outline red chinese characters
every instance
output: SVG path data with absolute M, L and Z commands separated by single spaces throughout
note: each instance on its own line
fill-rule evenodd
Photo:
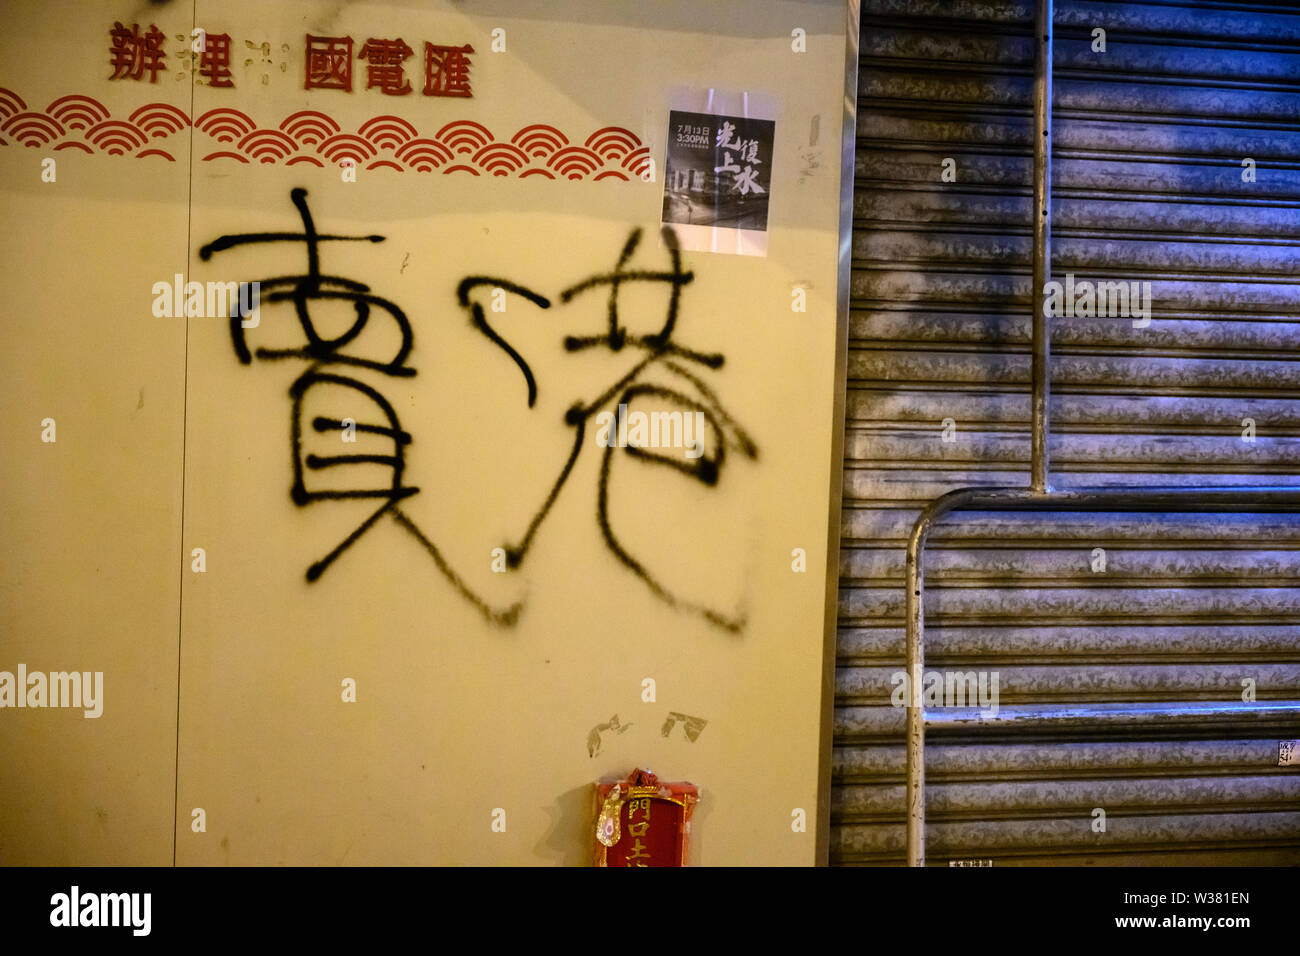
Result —
M 439 46 L 425 42 L 425 66 L 426 80 L 423 95 L 447 97 L 472 97 L 469 79 L 470 62 L 467 56 L 475 51 L 469 43 L 459 47 Z
M 624 781 L 597 784 L 597 808 L 595 865 L 601 867 L 685 867 L 693 809 L 699 798 L 698 788 L 686 782 L 663 784 L 649 770 L 636 770 Z
M 425 82 L 422 92 L 427 96 L 472 98 L 469 55 L 475 51 L 471 45 L 453 46 L 437 45 L 425 42 Z M 353 41 L 351 37 L 319 37 L 307 34 L 306 89 L 322 88 L 352 91 L 351 56 Z M 357 58 L 367 61 L 367 89 L 377 88 L 386 95 L 407 95 L 413 90 L 404 73 L 404 61 L 415 53 L 401 38 L 387 39 L 370 37 L 362 47 Z
M 231 39 L 228 34 L 206 34 L 199 62 L 199 74 L 208 78 L 210 87 L 233 87 L 232 76 L 229 66 L 230 62 Z
M 415 56 L 415 50 L 401 38 L 368 37 L 354 57 L 354 39 L 350 36 L 317 36 L 305 33 L 304 66 L 304 89 L 353 90 L 354 59 L 366 62 L 366 90 L 376 89 L 383 95 L 402 96 L 414 92 L 405 70 L 405 61 Z M 153 24 L 142 34 L 138 23 L 128 27 L 116 21 L 110 31 L 110 62 L 114 71 L 110 79 L 142 79 L 147 75 L 150 82 L 157 82 L 157 73 L 166 70 L 165 34 Z M 425 42 L 423 94 L 427 96 L 469 98 L 473 96 L 470 80 L 472 45 L 441 45 Z M 190 49 L 199 54 L 197 72 L 213 88 L 235 87 L 231 65 L 233 42 L 229 33 L 204 33 L 201 45 L 197 43 Z M 189 51 L 179 54 L 182 62 Z
M 129 29 L 120 22 L 115 22 L 110 32 L 110 62 L 115 72 L 109 79 L 126 79 L 141 80 L 147 70 L 150 83 L 156 83 L 157 73 L 164 68 L 163 61 L 166 55 L 161 46 L 166 36 L 152 23 L 147 32 L 141 35 L 138 24 L 133 23 Z
M 351 37 L 323 37 L 306 34 L 306 72 L 305 89 L 337 89 L 350 92 L 352 88 L 352 53 L 353 41 Z
M 413 55 L 413 50 L 400 38 L 392 40 L 369 38 L 357 57 L 368 61 L 367 76 L 367 89 L 378 87 L 382 93 L 389 95 L 405 95 L 412 92 L 412 87 L 405 78 L 403 70 L 403 61 Z

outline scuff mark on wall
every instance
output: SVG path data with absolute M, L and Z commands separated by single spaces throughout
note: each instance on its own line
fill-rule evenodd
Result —
M 608 722 L 599 724 L 592 728 L 587 737 L 587 746 L 590 758 L 596 756 L 600 751 L 602 743 L 601 732 L 612 730 L 619 734 L 626 732 L 632 725 L 631 723 L 621 724 L 617 714 L 613 714 Z

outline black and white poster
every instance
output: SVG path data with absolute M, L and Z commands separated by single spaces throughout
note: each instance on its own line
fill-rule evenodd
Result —
M 662 221 L 673 226 L 684 249 L 766 255 L 768 214 L 771 191 L 775 122 L 769 119 L 672 110 L 669 114 Z

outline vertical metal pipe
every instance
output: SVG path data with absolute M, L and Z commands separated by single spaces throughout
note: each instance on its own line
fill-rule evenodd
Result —
M 921 693 L 924 667 L 924 613 L 923 606 L 925 545 L 930 526 L 929 509 L 925 509 L 914 528 L 907 551 L 906 633 L 907 671 L 906 723 L 907 817 L 906 845 L 908 866 L 925 866 L 925 715 Z
M 1031 487 L 1034 494 L 1050 493 L 1048 440 L 1050 415 L 1050 330 L 1043 292 L 1050 273 L 1052 45 L 1053 0 L 1038 0 L 1036 22 L 1035 148 L 1033 269 L 1031 295 L 1033 326 L 1031 377 L 1032 407 L 1032 442 Z M 909 698 L 907 712 L 907 816 L 906 839 L 908 866 L 925 866 L 925 714 L 922 695 L 924 663 L 924 553 L 932 522 L 978 490 L 967 489 L 948 494 L 923 511 L 913 530 L 907 552 L 906 643 Z
M 952 491 L 933 501 L 923 509 L 915 524 L 907 546 L 906 641 L 908 684 L 906 702 L 906 787 L 907 815 L 906 836 L 907 862 L 909 866 L 925 866 L 925 768 L 926 716 L 923 693 L 925 624 L 924 620 L 925 552 L 929 534 L 934 524 L 949 512 L 962 507 L 984 494 L 1022 496 L 1029 493 L 1022 489 L 965 488 Z
M 1037 8 L 1034 155 L 1034 229 L 1031 301 L 1033 310 L 1031 379 L 1032 415 L 1031 487 L 1038 492 L 1050 491 L 1050 462 L 1048 442 L 1050 435 L 1050 350 L 1051 328 L 1045 305 L 1044 288 L 1051 271 L 1050 223 L 1051 201 L 1052 77 L 1053 0 L 1038 0 Z

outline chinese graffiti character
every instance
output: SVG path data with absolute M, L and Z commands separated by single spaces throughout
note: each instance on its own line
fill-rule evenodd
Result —
M 367 89 L 378 87 L 382 93 L 389 95 L 405 95 L 412 92 L 412 87 L 404 76 L 402 62 L 414 53 L 401 38 L 390 40 L 370 38 L 359 52 L 358 58 L 368 60 Z
M 231 39 L 228 34 L 207 34 L 203 50 L 200 56 L 199 74 L 208 78 L 210 86 L 228 88 L 234 85 L 231 79 L 232 74 L 229 68 L 230 60 Z
M 467 56 L 475 51 L 469 43 L 460 47 L 440 46 L 425 42 L 425 71 L 426 81 L 423 91 L 424 95 L 451 97 L 472 97 L 469 79 L 470 60 Z
M 621 376 L 590 401 L 578 400 L 565 412 L 564 423 L 574 431 L 573 445 L 567 462 L 519 542 L 505 547 L 507 567 L 521 567 L 537 533 L 569 478 L 582 449 L 589 422 L 596 420 L 598 445 L 602 428 L 618 431 L 624 411 L 635 398 L 658 400 L 702 416 L 712 437 L 713 454 L 699 453 L 684 460 L 666 458 L 629 445 L 625 450 L 632 459 L 667 466 L 709 486 L 717 485 L 729 447 L 752 459 L 758 457 L 755 443 L 722 407 L 713 391 L 690 364 L 718 370 L 725 363 L 722 354 L 701 352 L 673 343 L 682 289 L 694 280 L 694 272 L 682 270 L 680 247 L 673 229 L 665 227 L 662 236 L 670 257 L 671 269 L 660 271 L 627 267 L 641 242 L 642 230 L 633 229 L 612 272 L 592 277 L 564 290 L 559 297 L 563 304 L 588 291 L 608 286 L 607 326 L 604 334 L 589 336 L 568 335 L 562 340 L 565 350 L 572 353 L 602 346 L 612 355 L 628 355 Z M 620 541 L 610 521 L 611 475 L 616 442 L 606 442 L 597 492 L 597 521 L 609 550 L 655 594 L 667 603 L 699 614 L 718 626 L 737 632 L 743 620 L 673 595 Z M 620 287 L 629 282 L 663 283 L 669 287 L 667 310 L 659 330 L 635 335 L 624 325 L 619 302 Z M 525 377 L 530 408 L 538 391 L 534 377 L 523 357 L 484 322 L 479 306 L 473 314 L 475 326 L 512 358 Z M 501 279 L 475 277 L 464 280 L 458 293 L 462 306 L 469 307 L 467 289 L 483 284 L 505 285 Z M 670 385 L 648 380 L 652 373 L 672 380 Z M 613 404 L 615 412 L 603 411 Z
M 145 70 L 149 70 L 151 83 L 156 83 L 157 73 L 164 68 L 162 61 L 166 55 L 161 46 L 166 36 L 151 23 L 148 32 L 141 36 L 138 24 L 133 24 L 129 30 L 120 22 L 116 22 L 110 31 L 111 45 L 111 62 L 114 72 L 110 79 L 142 79 Z
M 308 207 L 306 189 L 292 189 L 291 199 L 302 221 L 303 231 L 235 234 L 222 236 L 200 248 L 199 257 L 206 262 L 213 254 L 244 245 L 283 242 L 303 242 L 307 259 L 306 273 L 261 280 L 262 302 L 291 304 L 306 341 L 300 348 L 249 348 L 239 311 L 231 310 L 230 331 L 236 356 L 243 365 L 254 360 L 303 360 L 309 364 L 292 386 L 291 438 L 294 470 L 291 498 L 299 507 L 323 501 L 379 500 L 383 503 L 327 554 L 307 568 L 307 581 L 315 581 L 365 533 L 387 518 L 417 540 L 457 591 L 495 624 L 513 625 L 522 606 L 517 603 L 501 611 L 492 608 L 461 581 L 435 545 L 399 507 L 400 502 L 421 490 L 403 483 L 407 449 L 414 437 L 403 429 L 394 406 L 376 389 L 357 378 L 341 373 L 357 369 L 392 377 L 413 377 L 417 371 L 406 364 L 412 348 L 412 328 L 405 314 L 395 303 L 370 293 L 369 285 L 320 271 L 321 242 L 383 242 L 380 235 L 352 236 L 318 233 Z M 352 429 L 390 444 L 384 454 L 355 455 L 313 454 L 306 450 L 314 436 Z M 312 318 L 312 303 L 350 302 L 356 315 L 351 325 L 333 338 L 323 335 Z M 314 414 L 344 390 L 356 395 L 341 407 L 346 415 L 357 403 L 378 413 L 374 422 L 346 421 L 340 414 Z M 383 352 L 367 354 L 375 339 L 364 334 L 370 318 L 383 312 L 397 328 L 399 342 L 394 352 L 389 336 L 381 336 Z M 308 487 L 321 473 L 357 476 L 352 484 Z M 375 480 L 374 464 L 388 469 L 387 480 Z M 337 371 L 327 371 L 327 366 L 345 366 Z
M 308 580 L 315 580 L 345 550 L 400 500 L 417 493 L 419 489 L 402 485 L 406 446 L 412 438 L 401 427 L 394 408 L 378 391 L 356 379 L 319 371 L 326 364 L 367 368 L 394 376 L 413 376 L 416 371 L 404 364 L 411 348 L 412 329 L 404 313 L 393 302 L 370 294 L 368 285 L 320 272 L 319 244 L 326 241 L 380 242 L 384 236 L 320 235 L 316 230 L 302 188 L 290 193 L 304 224 L 302 233 L 258 233 L 225 235 L 202 247 L 198 254 L 205 261 L 217 252 L 247 244 L 300 240 L 306 247 L 308 266 L 305 274 L 262 280 L 260 288 L 276 290 L 262 297 L 266 301 L 292 303 L 307 343 L 298 349 L 257 349 L 258 359 L 305 359 L 312 363 L 289 390 L 293 400 L 292 438 L 294 447 L 294 480 L 290 496 L 299 505 L 330 499 L 383 499 L 383 505 L 337 547 L 307 570 Z M 311 389 L 330 385 L 359 391 L 383 415 L 380 423 L 356 427 L 392 439 L 392 454 L 382 456 L 320 456 L 302 454 L 304 400 Z M 391 468 L 391 480 L 380 488 L 369 484 L 347 489 L 308 490 L 305 472 L 357 464 L 381 464 Z M 344 352 L 360 337 L 375 308 L 388 312 L 399 330 L 401 345 L 387 362 Z M 333 300 L 352 302 L 356 315 L 353 325 L 336 338 L 323 338 L 311 319 L 309 303 Z M 237 357 L 246 365 L 253 361 L 238 314 L 231 314 L 230 327 Z M 316 416 L 311 423 L 316 432 L 344 429 L 344 422 Z
M 321 37 L 306 34 L 306 74 L 305 89 L 336 89 L 352 92 L 352 51 L 353 41 L 351 37 Z

